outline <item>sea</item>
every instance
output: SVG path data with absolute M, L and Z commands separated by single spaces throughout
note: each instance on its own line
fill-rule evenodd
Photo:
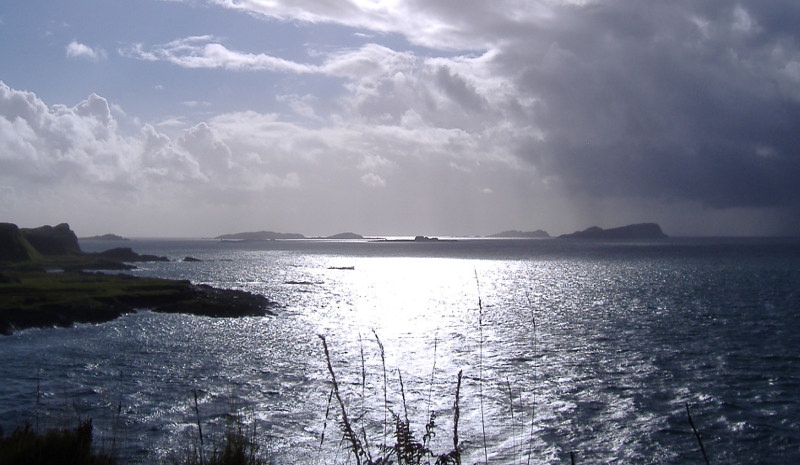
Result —
M 261 294 L 277 303 L 272 316 L 223 319 L 140 311 L 103 324 L 25 330 L 0 338 L 0 424 L 5 434 L 26 423 L 41 430 L 93 419 L 94 444 L 132 464 L 168 463 L 198 449 L 217 447 L 228 429 L 237 424 L 256 440 L 268 464 L 356 464 L 342 429 L 342 411 L 373 461 L 394 443 L 395 421 L 408 422 L 412 439 L 436 454 L 447 454 L 458 442 L 463 464 L 675 464 L 704 463 L 745 464 L 800 463 L 800 239 L 676 238 L 654 241 L 578 241 L 558 239 L 457 239 L 452 241 L 290 240 L 243 242 L 191 239 L 139 239 L 125 242 L 81 241 L 83 251 L 93 252 L 121 246 L 172 260 L 140 264 L 128 274 L 178 279 Z

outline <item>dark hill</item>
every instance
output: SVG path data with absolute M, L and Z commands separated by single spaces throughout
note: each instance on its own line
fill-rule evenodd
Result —
M 43 226 L 36 228 L 20 228 L 22 235 L 37 251 L 46 256 L 61 255 L 80 254 L 81 251 L 76 234 L 70 228 L 68 224 L 64 223 L 55 226 Z
M 0 223 L 0 261 L 8 261 L 15 262 L 26 261 L 38 258 L 39 254 L 25 238 L 22 234 L 17 225 L 10 223 Z
M 559 236 L 559 238 L 576 239 L 619 239 L 623 240 L 638 239 L 662 239 L 668 237 L 661 229 L 659 225 L 655 223 L 643 223 L 639 224 L 635 224 L 609 229 L 603 229 L 596 226 L 585 229 L 585 230 Z
M 49 268 L 70 271 L 96 269 L 111 270 L 133 268 L 127 262 L 169 261 L 169 258 L 150 255 L 141 255 L 128 248 L 117 248 L 98 253 L 85 253 L 81 251 L 77 237 L 67 224 L 25 229 L 11 223 L 0 223 L 0 261 L 14 269 L 41 270 Z

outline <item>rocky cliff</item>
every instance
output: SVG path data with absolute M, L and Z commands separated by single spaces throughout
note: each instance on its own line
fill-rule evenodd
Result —
M 25 238 L 17 225 L 10 223 L 0 223 L 0 261 L 6 261 L 15 262 L 31 260 L 39 257 L 39 253 Z
M 21 228 L 20 231 L 25 239 L 40 253 L 45 256 L 79 254 L 81 251 L 76 234 L 70 228 L 68 224 L 64 223 L 54 226 L 47 225 L 36 228 Z

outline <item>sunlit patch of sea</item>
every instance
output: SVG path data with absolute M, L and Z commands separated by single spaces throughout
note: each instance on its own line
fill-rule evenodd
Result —
M 133 274 L 177 278 L 264 294 L 280 304 L 275 317 L 224 320 L 140 312 L 103 325 L 79 325 L 75 328 L 29 330 L 1 339 L 0 412 L 5 430 L 25 421 L 54 425 L 79 417 L 93 416 L 100 443 L 114 446 L 134 462 L 148 463 L 195 445 L 198 410 L 207 440 L 217 439 L 234 412 L 255 426 L 274 463 L 347 463 L 348 454 L 341 446 L 335 407 L 326 420 L 330 383 L 319 334 L 326 338 L 345 402 L 374 445 L 384 442 L 383 421 L 392 413 L 408 417 L 420 437 L 431 410 L 437 413 L 433 449 L 441 453 L 451 449 L 457 372 L 462 369 L 459 434 L 467 463 L 539 463 L 566 463 L 573 451 L 579 463 L 687 463 L 701 458 L 684 409 L 689 404 L 714 463 L 783 463 L 800 458 L 800 311 L 800 253 L 797 241 L 755 242 L 671 241 L 649 244 L 463 240 L 436 244 L 303 241 L 224 243 L 213 241 L 136 241 L 124 244 L 140 252 L 167 256 L 175 261 L 143 264 Z M 84 250 L 100 250 L 106 244 L 86 243 Z M 188 255 L 202 262 L 178 261 Z

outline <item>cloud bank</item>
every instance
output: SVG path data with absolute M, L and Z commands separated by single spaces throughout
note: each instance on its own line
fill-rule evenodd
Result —
M 597 224 L 607 227 L 635 221 L 659 221 L 670 234 L 795 234 L 800 231 L 800 135 L 800 49 L 796 25 L 800 22 L 800 6 L 794 2 L 660 2 L 611 1 L 433 2 L 283 2 L 215 0 L 204 7 L 251 15 L 266 24 L 293 22 L 308 29 L 320 24 L 340 28 L 361 41 L 353 45 L 306 50 L 306 55 L 244 49 L 235 39 L 216 34 L 193 35 L 158 43 L 137 42 L 117 48 L 120 59 L 194 73 L 210 70 L 241 75 L 270 75 L 324 83 L 320 88 L 282 89 L 268 97 L 280 111 L 260 112 L 246 107 L 213 113 L 214 104 L 203 94 L 183 102 L 208 102 L 202 120 L 181 126 L 132 123 L 97 94 L 72 107 L 40 100 L 35 94 L 0 85 L 0 190 L 8 205 L 49 205 L 48 194 L 60 199 L 103 198 L 109 213 L 120 203 L 137 215 L 155 211 L 173 231 L 195 231 L 210 216 L 239 225 L 236 229 L 271 227 L 310 233 L 331 233 L 346 229 L 385 233 L 483 234 L 502 229 L 545 228 L 557 234 Z M 70 57 L 100 58 L 101 52 L 74 41 L 67 49 Z
M 144 124 L 136 134 L 124 135 L 106 99 L 95 95 L 73 107 L 46 104 L 33 93 L 16 90 L 0 82 L 0 163 L 4 167 L 0 179 L 7 200 L 2 208 L 13 211 L 13 203 L 38 206 L 34 216 L 42 221 L 81 209 L 80 205 L 92 205 L 92 213 L 103 212 L 128 228 L 136 226 L 134 218 L 146 218 L 178 232 L 186 222 L 199 224 L 214 216 L 253 218 L 253 209 L 274 216 L 253 222 L 276 221 L 293 230 L 302 226 L 316 230 L 320 226 L 311 222 L 317 209 L 328 211 L 330 224 L 354 224 L 369 228 L 371 218 L 382 224 L 393 218 L 400 229 L 410 216 L 419 219 L 414 227 L 425 227 L 427 221 L 435 221 L 446 205 L 433 206 L 427 199 L 439 196 L 436 175 L 449 176 L 449 163 L 474 164 L 480 155 L 465 139 L 476 138 L 456 129 L 420 127 L 420 116 L 406 114 L 395 124 L 341 123 L 312 129 L 279 119 L 277 115 L 248 111 L 222 114 L 171 135 L 160 132 L 152 124 Z M 298 209 L 310 219 L 307 225 L 298 220 Z M 421 175 L 431 178 L 426 187 L 418 183 Z M 206 224 L 205 229 L 211 232 L 220 225 Z M 128 215 L 129 223 L 111 217 Z M 470 194 L 453 192 L 457 197 Z M 375 189 L 386 192 L 376 196 Z

